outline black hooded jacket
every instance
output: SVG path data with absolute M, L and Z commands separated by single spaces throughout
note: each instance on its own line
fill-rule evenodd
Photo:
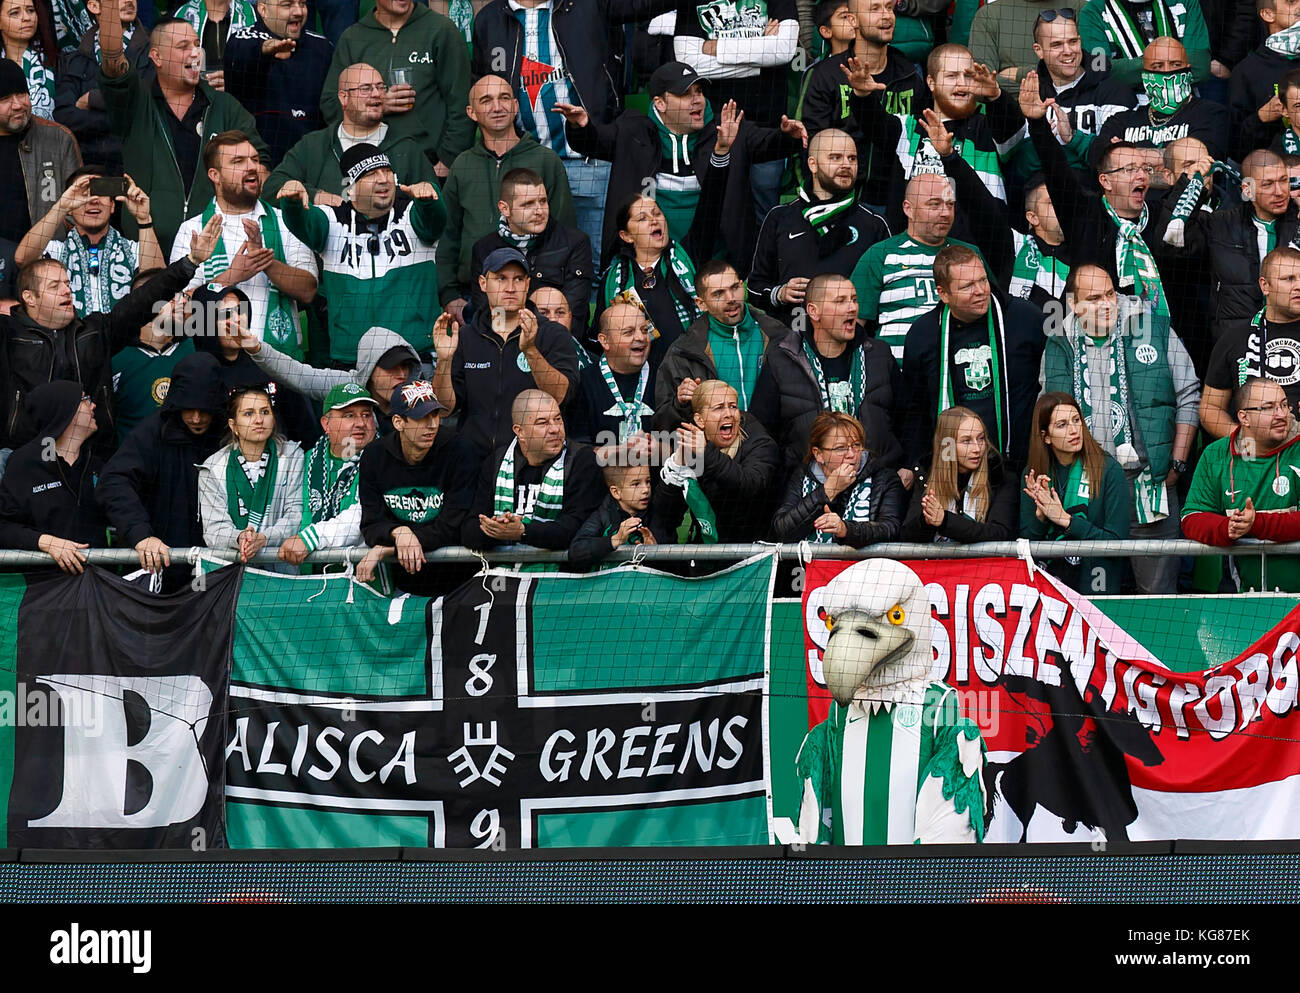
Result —
M 122 545 L 131 548 L 147 537 L 156 537 L 172 548 L 204 545 L 198 494 L 198 467 L 219 448 L 225 429 L 225 393 L 218 364 L 212 355 L 197 353 L 182 358 L 173 371 L 169 392 L 162 409 L 147 417 L 128 435 L 104 469 L 95 497 L 118 535 Z M 193 434 L 180 417 L 184 410 L 202 410 L 213 414 L 208 430 L 199 435 Z
M 106 547 L 106 522 L 93 496 L 103 463 L 92 451 L 89 442 L 82 445 L 78 459 L 71 466 L 60 457 L 49 458 L 52 442 L 72 422 L 84 393 L 81 383 L 61 380 L 40 385 L 25 398 L 24 417 L 36 428 L 32 440 L 15 451 L 8 462 L 0 488 L 0 548 L 38 551 L 40 536 L 47 534 L 96 547 Z

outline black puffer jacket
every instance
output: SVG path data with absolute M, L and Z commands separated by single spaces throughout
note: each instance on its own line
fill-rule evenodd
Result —
M 1019 536 L 1020 482 L 1017 475 L 1004 471 L 1002 460 L 998 453 L 990 450 L 988 456 L 990 507 L 983 522 L 977 521 L 960 513 L 945 511 L 943 523 L 936 529 L 925 521 L 922 509 L 922 501 L 927 481 L 919 476 L 912 488 L 910 505 L 902 532 L 903 541 L 929 543 L 941 536 L 955 542 L 966 544 L 981 542 L 1014 540 Z M 959 486 L 963 491 L 968 479 L 959 476 Z
M 817 415 L 825 410 L 812 368 L 802 346 L 802 335 L 798 332 L 792 332 L 769 344 L 750 408 L 781 445 L 784 471 L 787 476 L 805 459 L 812 425 Z M 882 465 L 897 469 L 903 462 L 903 449 L 896 437 L 893 426 L 894 411 L 900 400 L 901 373 L 887 345 L 870 336 L 865 326 L 860 325 L 850 348 L 864 348 L 866 384 L 864 400 L 855 415 L 865 429 L 867 444 Z
M 169 392 L 162 409 L 148 416 L 126 437 L 118 451 L 106 465 L 95 496 L 125 547 L 133 547 L 146 537 L 156 537 L 172 548 L 204 545 L 198 494 L 198 467 L 217 450 L 226 429 L 225 396 L 219 364 L 212 355 L 197 352 L 182 359 L 173 370 Z M 180 419 L 183 410 L 203 410 L 214 414 L 208 430 L 197 436 Z
M 97 405 L 98 432 L 94 441 L 96 450 L 108 454 L 117 439 L 111 392 L 111 359 L 116 352 L 139 336 L 140 328 L 152 319 L 155 305 L 181 291 L 193 276 L 196 267 L 186 255 L 117 303 L 109 312 L 77 317 L 62 329 L 54 330 L 39 325 L 20 308 L 0 321 L 0 337 L 3 341 L 2 380 L 0 438 L 6 445 L 20 444 L 31 437 L 31 428 L 22 421 L 23 398 L 38 385 L 59 379 L 79 382 Z
M 590 239 L 579 229 L 561 225 L 553 218 L 524 254 L 529 266 L 530 292 L 541 286 L 548 286 L 560 290 L 569 304 L 572 315 L 571 333 L 579 340 L 584 340 L 590 306 L 593 261 Z M 469 274 L 469 300 L 475 312 L 486 307 L 486 297 L 478 284 L 478 277 L 483 274 L 483 263 L 490 253 L 498 248 L 514 247 L 497 232 L 492 232 L 477 241 L 473 246 Z
M 828 499 L 824 487 L 824 476 L 814 462 L 797 470 L 790 480 L 784 499 L 772 522 L 772 537 L 778 542 L 795 542 L 814 539 L 814 522 L 824 514 L 827 506 L 843 518 L 848 511 L 850 496 L 855 488 L 867 478 L 871 480 L 870 521 L 845 520 L 846 532 L 844 538 L 834 538 L 836 543 L 858 548 L 871 544 L 896 540 L 900 533 L 907 504 L 907 494 L 895 470 L 883 466 L 865 453 L 853 486 L 838 494 L 834 500 Z M 804 495 L 805 479 L 811 483 L 811 491 Z

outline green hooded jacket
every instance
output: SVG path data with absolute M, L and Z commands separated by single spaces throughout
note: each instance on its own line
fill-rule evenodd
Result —
M 409 112 L 385 116 L 391 138 L 414 137 L 432 161 L 440 161 L 449 166 L 472 143 L 473 125 L 466 115 L 470 82 L 470 61 L 463 35 L 448 18 L 417 2 L 409 19 L 395 34 L 378 22 L 373 11 L 345 31 L 339 40 L 322 92 L 321 107 L 327 121 L 335 127 L 343 120 L 337 90 L 339 74 L 348 66 L 359 63 L 369 64 L 391 85 L 390 70 L 400 68 L 411 70 L 411 84 L 416 92 L 416 106 Z
M 338 125 L 334 124 L 306 135 L 290 149 L 264 185 L 264 196 L 274 199 L 288 180 L 299 180 L 313 199 L 319 190 L 342 196 L 343 180 L 339 165 L 342 149 L 338 136 Z M 440 188 L 433 166 L 416 139 L 410 136 L 396 136 L 391 126 L 377 147 L 390 159 L 399 183 L 406 185 L 427 181 Z

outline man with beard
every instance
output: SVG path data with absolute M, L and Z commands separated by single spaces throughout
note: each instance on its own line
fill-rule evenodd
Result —
M 103 175 L 100 168 L 82 167 L 69 176 L 69 185 L 54 206 L 22 239 L 15 254 L 15 262 L 20 268 L 43 256 L 62 262 L 67 270 L 78 316 L 107 311 L 130 292 L 132 279 L 138 270 L 158 270 L 166 264 L 152 227 L 149 197 L 131 181 L 125 197 L 115 198 L 123 202 L 140 229 L 139 243 L 126 238 L 110 225 L 115 199 L 105 196 L 92 196 L 89 191 L 90 181 Z
M 0 187 L 9 193 L 0 199 L 0 238 L 16 243 L 41 219 L 64 190 L 69 177 L 82 163 L 76 141 L 68 130 L 62 126 L 33 116 L 26 77 L 16 63 L 0 59 Z
M 1283 245 L 1268 253 L 1261 262 L 1259 282 L 1264 298 L 1264 306 L 1247 325 L 1228 330 L 1215 346 L 1210 358 L 1201 399 L 1200 416 L 1202 425 L 1208 433 L 1219 438 L 1226 436 L 1236 425 L 1230 405 L 1233 392 L 1251 377 L 1264 377 L 1276 382 L 1283 390 L 1293 410 L 1300 401 L 1300 250 Z
M 768 312 L 788 325 L 793 318 L 795 307 L 802 305 L 809 280 L 820 273 L 851 274 L 863 254 L 873 245 L 889 237 L 889 229 L 883 218 L 857 202 L 858 153 L 856 144 L 848 134 L 837 129 L 825 129 L 811 138 L 807 162 L 808 188 L 799 190 L 799 198 L 770 211 L 761 226 L 749 279 L 749 290 Z
M 766 315 L 754 312 L 746 303 L 746 288 L 731 263 L 720 260 L 709 260 L 700 267 L 696 275 L 697 301 L 703 313 L 667 350 L 656 373 L 654 426 L 658 431 L 671 431 L 692 418 L 692 397 L 700 382 L 720 379 L 736 391 L 740 410 L 748 410 L 758 379 L 763 357 L 770 340 L 778 340 L 788 334 L 789 327 Z
M 264 196 L 275 197 L 286 182 L 295 178 L 306 188 L 314 205 L 333 207 L 342 204 L 343 182 L 338 164 L 343 154 L 355 144 L 373 144 L 389 158 L 399 182 L 413 185 L 419 182 L 434 182 L 435 176 L 433 166 L 414 137 L 396 132 L 383 121 L 385 89 L 382 76 L 371 66 L 360 63 L 346 68 L 338 78 L 338 98 L 342 111 L 342 121 L 336 126 L 328 126 L 305 136 L 292 147 L 264 184 Z
M 543 178 L 532 170 L 516 168 L 506 173 L 502 179 L 497 207 L 500 217 L 497 230 L 482 237 L 474 245 L 470 265 L 470 300 L 475 310 L 485 305 L 485 299 L 477 284 L 484 260 L 496 249 L 513 246 L 523 253 L 530 269 L 532 294 L 547 286 L 562 290 L 572 318 L 566 325 L 577 340 L 585 340 L 591 292 L 592 248 L 587 235 L 576 227 L 566 226 L 551 216 L 549 197 Z
M 1197 138 L 1205 144 L 1212 158 L 1221 160 L 1228 157 L 1230 117 L 1224 105 L 1192 95 L 1192 70 L 1182 43 L 1169 38 L 1157 38 L 1146 47 L 1142 57 L 1142 84 L 1148 98 L 1148 106 L 1113 114 L 1103 125 L 1092 148 L 1094 158 L 1115 139 L 1147 147 L 1161 148 L 1176 140 L 1189 137 Z
M 161 305 L 153 319 L 141 327 L 138 339 L 128 344 L 114 355 L 112 361 L 112 395 L 117 424 L 118 442 L 122 441 L 136 425 L 163 406 L 169 394 L 172 372 L 180 361 L 195 351 L 193 340 L 185 336 L 185 324 L 188 314 L 189 299 L 185 293 L 179 293 Z M 162 270 L 156 269 L 139 273 L 130 289 L 140 288 Z
M 294 179 L 280 188 L 280 204 L 288 229 L 323 260 L 321 289 L 329 304 L 329 356 L 340 368 L 356 364 L 359 339 L 381 313 L 389 326 L 419 351 L 430 352 L 437 279 L 433 248 L 444 227 L 447 213 L 435 187 L 427 182 L 407 186 L 398 184 L 390 161 L 375 145 L 359 144 L 351 146 L 340 160 L 350 201 L 335 207 L 309 206 L 306 189 Z
M 456 158 L 444 187 L 448 213 L 447 232 L 439 242 L 437 255 L 441 304 L 459 323 L 464 321 L 471 277 L 470 264 L 475 243 L 497 229 L 501 179 L 516 168 L 527 168 L 540 176 L 545 184 L 551 211 L 562 225 L 573 227 L 576 217 L 564 166 L 556 152 L 539 144 L 531 134 L 517 130 L 518 101 L 509 83 L 502 76 L 490 75 L 478 80 L 471 89 L 466 113 L 479 127 L 479 136 L 472 146 Z
M 118 0 L 101 0 L 99 27 L 102 65 L 99 84 L 113 132 L 122 139 L 122 156 L 126 171 L 150 194 L 158 241 L 164 252 L 175 252 L 176 233 L 184 220 L 214 193 L 202 153 L 206 139 L 229 130 L 238 130 L 249 137 L 259 154 L 268 154 L 251 116 L 234 97 L 214 89 L 201 79 L 200 64 L 203 57 L 194 28 L 177 18 L 162 18 L 150 33 L 149 57 L 157 73 L 152 82 L 142 78 L 123 53 L 123 33 Z M 123 230 L 129 237 L 135 233 L 134 223 L 128 218 Z M 180 241 L 180 252 L 189 248 L 187 239 Z
M 1025 217 L 1030 229 L 1027 235 L 1013 228 L 1012 235 L 1016 253 L 1008 286 L 1008 295 L 1025 300 L 1045 310 L 1052 300 L 1063 301 L 1066 281 L 1070 272 L 1068 248 L 1044 179 L 1040 174 L 1027 180 L 1025 191 Z
M 1292 408 L 1294 403 L 1274 379 L 1252 375 L 1232 392 L 1232 408 L 1235 414 L 1230 434 L 1207 446 L 1199 459 L 1183 510 L 1182 529 L 1189 538 L 1208 544 L 1227 547 L 1246 537 L 1286 543 L 1300 538 L 1300 449 Z M 1285 555 L 1268 561 L 1268 588 L 1300 593 L 1300 560 Z M 1241 590 L 1263 590 L 1260 559 L 1255 554 L 1231 560 Z
M 306 0 L 259 0 L 256 6 L 257 18 L 251 26 L 237 28 L 228 39 L 224 55 L 225 91 L 236 97 L 252 114 L 270 150 L 267 168 L 277 165 L 292 146 L 310 132 L 324 126 L 320 95 L 332 59 L 332 47 L 323 36 L 304 29 L 308 13 Z
M 1073 132 L 1067 137 L 1058 136 L 1066 145 L 1066 155 L 1073 166 L 1089 169 L 1089 150 L 1102 126 L 1113 114 L 1136 107 L 1136 97 L 1130 88 L 1111 79 L 1105 69 L 1096 67 L 1083 50 L 1076 21 L 1054 10 L 1041 10 L 1033 25 L 1033 51 L 1038 57 L 1037 72 L 1041 99 L 1055 99 L 1055 105 L 1065 112 L 1065 132 Z M 1024 143 L 1020 153 L 1030 173 L 1039 167 L 1031 143 Z M 1003 87 L 1015 92 L 1010 80 L 1005 80 Z M 1029 0 L 1032 5 L 1041 9 L 1042 4 Z
M 927 84 L 934 100 L 933 112 L 951 136 L 956 155 L 970 166 L 991 195 L 1005 205 L 1006 192 L 1001 163 L 1025 138 L 1025 120 L 1012 94 L 1003 94 L 992 71 L 976 63 L 964 45 L 946 44 L 936 47 L 927 60 Z M 866 140 L 877 149 L 875 175 L 887 170 L 892 171 L 891 204 L 901 203 L 903 189 L 909 179 L 921 173 L 944 173 L 943 155 L 936 149 L 921 111 L 889 114 L 882 96 L 886 86 L 874 79 L 858 59 L 850 59 L 842 70 L 854 92 L 853 107 Z M 890 216 L 891 225 L 902 219 Z
M 213 137 L 203 152 L 209 180 L 217 193 L 202 211 L 181 224 L 172 255 L 178 257 L 180 248 L 214 216 L 220 218 L 222 233 L 212 256 L 200 269 L 193 286 L 214 282 L 222 288 L 241 288 L 251 302 L 250 331 L 270 341 L 276 349 L 297 358 L 303 358 L 297 303 L 309 303 L 317 291 L 316 262 L 312 251 L 288 229 L 279 210 L 260 198 L 262 187 L 259 153 L 246 134 L 232 130 Z
M 888 0 L 850 0 L 849 5 L 857 24 L 855 40 L 849 50 L 839 55 L 826 58 L 811 68 L 798 114 L 811 136 L 830 127 L 848 132 L 857 143 L 863 177 L 862 202 L 872 205 L 882 205 L 888 202 L 893 175 L 873 159 L 874 145 L 864 141 L 858 122 L 851 109 L 852 90 L 843 73 L 849 59 L 855 58 L 876 82 L 884 86 L 881 97 L 886 114 L 917 114 L 930 104 L 930 95 L 915 65 L 889 44 L 894 35 L 896 20 L 894 4 Z
M 1076 266 L 1090 261 L 1110 272 L 1120 293 L 1141 298 L 1168 316 L 1167 297 L 1156 262 L 1155 250 L 1164 250 L 1162 225 L 1145 203 L 1154 168 L 1147 151 L 1123 140 L 1103 147 L 1096 175 L 1102 194 L 1101 198 L 1084 191 L 1047 119 L 1055 99 L 1042 99 L 1036 73 L 1029 73 L 1020 85 L 1020 105 L 1030 124 L 1030 135 L 1043 166 L 1048 192 Z M 1052 114 L 1058 124 L 1063 115 Z
M 489 548 L 504 544 L 519 544 L 554 550 L 567 550 L 581 526 L 605 497 L 601 472 L 590 447 L 568 444 L 559 406 L 553 397 L 539 390 L 525 390 L 515 398 L 511 411 L 514 438 L 484 461 L 473 505 L 463 527 L 462 541 L 469 548 Z
M 96 490 L 96 498 L 123 545 L 137 550 L 141 568 L 161 574 L 163 593 L 182 588 L 189 582 L 190 568 L 186 563 L 171 564 L 170 551 L 173 547 L 185 548 L 203 545 L 203 531 L 199 516 L 198 467 L 217 450 L 227 430 L 225 415 L 227 396 L 216 359 L 211 354 L 191 354 L 176 364 L 163 407 L 143 419 L 125 439 L 105 467 Z

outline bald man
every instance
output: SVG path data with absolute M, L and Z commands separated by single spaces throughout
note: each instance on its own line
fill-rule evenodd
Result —
M 1200 139 L 1207 147 L 1213 160 L 1228 158 L 1230 143 L 1230 114 L 1222 104 L 1193 96 L 1193 71 L 1182 43 L 1171 38 L 1161 37 L 1147 45 L 1142 58 L 1142 84 L 1149 101 L 1147 106 L 1114 114 L 1106 121 L 1091 149 L 1094 165 L 1107 145 L 1114 140 L 1126 141 L 1146 147 L 1162 148 L 1179 138 L 1193 137 Z
M 571 228 L 577 223 L 565 167 L 556 152 L 539 144 L 531 134 L 519 132 L 515 124 L 519 104 L 510 83 L 498 74 L 481 77 L 470 89 L 466 113 L 479 130 L 473 145 L 455 159 L 444 187 L 449 221 L 437 249 L 439 294 L 442 307 L 462 324 L 469 293 L 471 263 L 475 242 L 498 228 L 500 183 L 506 174 L 516 169 L 529 169 L 543 178 L 552 217 L 561 225 Z
M 1260 285 L 1261 263 L 1268 251 L 1290 244 L 1297 236 L 1299 223 L 1296 204 L 1290 198 L 1288 169 L 1280 156 L 1262 148 L 1249 154 L 1242 163 L 1242 204 L 1214 211 L 1194 210 L 1187 224 L 1180 256 L 1203 260 L 1211 270 L 1212 333 L 1215 343 L 1229 334 L 1245 330 L 1265 302 Z M 1190 177 L 1180 176 L 1164 203 L 1171 210 L 1185 192 Z
M 769 211 L 760 230 L 748 284 L 752 300 L 787 325 L 792 321 L 795 307 L 802 305 L 807 284 L 812 277 L 826 272 L 849 276 L 866 250 L 891 235 L 885 220 L 857 201 L 858 147 L 847 132 L 832 128 L 820 131 L 810 141 L 806 163 L 807 182 L 797 199 Z
M 296 180 L 304 186 L 315 205 L 329 207 L 342 205 L 343 178 L 338 163 L 344 152 L 354 145 L 364 143 L 376 145 L 388 158 L 400 184 L 411 186 L 421 182 L 436 182 L 434 168 L 416 138 L 408 134 L 398 134 L 384 123 L 384 80 L 378 71 L 363 62 L 345 68 L 339 75 L 337 93 L 343 116 L 340 123 L 309 133 L 292 147 L 264 185 L 265 195 L 273 200 L 287 181 Z

